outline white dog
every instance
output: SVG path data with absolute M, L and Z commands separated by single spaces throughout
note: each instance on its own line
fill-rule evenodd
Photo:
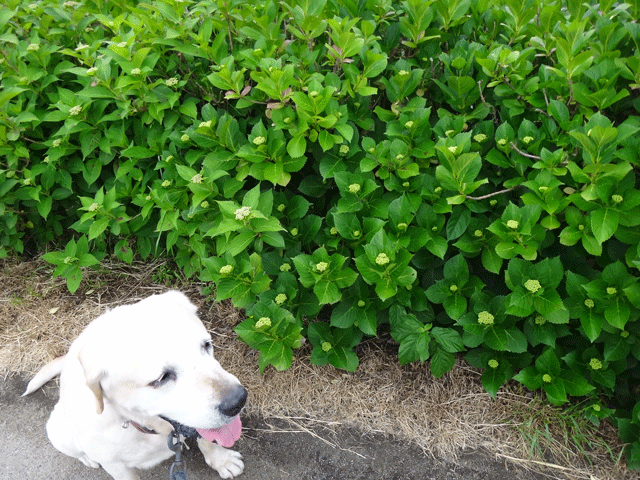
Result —
M 175 454 L 167 447 L 167 437 L 173 430 L 172 424 L 196 429 L 199 434 L 198 445 L 208 463 L 224 479 L 241 475 L 244 465 L 239 453 L 228 449 L 240 436 L 241 424 L 238 416 L 245 403 L 247 393 L 236 377 L 225 371 L 213 357 L 211 337 L 196 314 L 197 308 L 181 292 L 172 291 L 159 295 L 154 295 L 132 305 L 117 307 L 94 320 L 72 344 L 68 353 L 44 366 L 29 383 L 24 395 L 31 393 L 60 373 L 60 397 L 46 425 L 49 440 L 58 450 L 94 468 L 102 467 L 116 480 L 140 480 L 135 468 L 150 468 Z

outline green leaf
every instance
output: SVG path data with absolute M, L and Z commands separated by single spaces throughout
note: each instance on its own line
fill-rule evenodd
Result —
M 148 148 L 140 146 L 135 146 L 133 145 L 128 148 L 119 152 L 123 157 L 136 159 L 140 159 L 151 158 L 157 153 Z
M 89 240 L 96 238 L 102 234 L 106 229 L 109 225 L 110 221 L 110 218 L 105 216 L 97 219 L 91 225 L 89 229 Z
M 328 359 L 331 364 L 337 368 L 352 372 L 356 371 L 359 361 L 357 354 L 350 348 L 347 348 L 336 344 L 329 352 Z
M 430 370 L 434 377 L 439 378 L 446 373 L 452 369 L 455 364 L 455 354 L 451 353 L 447 351 L 442 348 L 436 348 L 435 353 L 431 356 L 430 365 Z
M 452 209 L 452 213 L 447 223 L 446 229 L 447 233 L 447 240 L 450 241 L 454 240 L 460 237 L 467 229 L 471 219 L 471 212 L 468 208 L 464 207 L 455 207 Z
M 601 332 L 603 327 L 604 321 L 602 314 L 597 313 L 591 309 L 587 309 L 580 317 L 581 326 L 582 326 L 587 336 L 592 343 L 598 338 Z
M 566 309 L 558 293 L 548 288 L 541 294 L 533 296 L 533 304 L 535 309 L 553 323 L 568 323 L 569 319 L 568 311 Z
M 524 353 L 527 349 L 527 340 L 525 334 L 516 328 L 506 329 L 496 326 L 487 330 L 485 334 L 484 341 L 487 346 L 498 351 L 507 351 L 515 353 Z
M 467 306 L 467 299 L 459 293 L 455 293 L 457 294 L 447 296 L 443 302 L 443 306 L 446 312 L 452 320 L 456 320 L 459 318 L 466 312 Z
M 460 254 L 453 257 L 445 263 L 444 270 L 444 275 L 446 279 L 454 282 L 460 287 L 466 284 L 469 278 L 469 268 L 466 260 L 464 256 Z
M 611 362 L 621 360 L 625 360 L 629 356 L 631 345 L 628 339 L 618 336 L 613 341 L 609 341 L 605 344 L 604 357 L 605 361 Z
M 392 279 L 383 277 L 376 283 L 375 290 L 376 293 L 383 302 L 390 298 L 397 294 L 397 287 Z
M 231 240 L 223 253 L 229 253 L 233 256 L 235 256 L 246 250 L 249 245 L 254 241 L 255 237 L 255 233 L 248 229 L 242 231 Z
M 321 304 L 332 304 L 338 302 L 341 298 L 341 294 L 337 286 L 334 282 L 327 280 L 320 280 L 314 285 L 313 289 L 318 299 Z
M 267 244 L 277 248 L 285 248 L 285 241 L 283 235 L 277 232 L 263 232 L 261 235 L 262 240 Z
M 530 366 L 522 370 L 516 375 L 512 378 L 524 385 L 531 390 L 537 390 L 543 385 L 542 376 L 534 366 Z
M 482 251 L 481 258 L 483 266 L 489 271 L 496 274 L 500 273 L 503 261 L 503 258 L 498 255 L 495 250 L 488 246 L 485 246 Z
M 334 137 L 328 131 L 324 130 L 321 130 L 318 136 L 318 141 L 323 150 L 323 151 L 327 151 L 331 149 L 333 147 L 334 143 Z
M 45 219 L 46 219 L 51 210 L 53 202 L 53 198 L 49 196 L 40 197 L 40 201 L 36 205 L 39 214 Z
M 507 313 L 514 316 L 523 317 L 530 315 L 534 312 L 533 300 L 531 295 L 520 288 L 519 288 L 507 297 L 509 301 L 507 308 Z
M 620 215 L 618 211 L 610 208 L 601 208 L 591 213 L 591 226 L 595 239 L 601 244 L 613 236 L 618 227 Z
M 552 348 L 548 348 L 535 360 L 535 366 L 540 373 L 544 374 L 548 374 L 554 377 L 559 375 L 561 373 L 561 369 L 559 361 Z
M 347 303 L 349 302 L 342 302 L 333 309 L 331 317 L 331 326 L 342 328 L 348 328 L 353 326 L 362 316 L 362 309 L 357 307 L 355 302 Z
M 94 255 L 87 253 L 83 254 L 81 254 L 78 259 L 78 266 L 81 267 L 89 267 L 100 263 L 100 262 Z
M 268 363 L 274 366 L 277 371 L 282 371 L 286 370 L 291 366 L 293 358 L 293 352 L 291 348 L 284 345 L 283 343 L 276 340 L 271 340 L 262 345 L 260 349 L 261 354 Z
M 547 383 L 543 383 L 543 389 L 547 395 L 547 399 L 554 405 L 558 406 L 568 402 L 568 400 L 564 383 L 561 379 L 554 379 L 554 381 Z
M 615 297 L 610 300 L 609 305 L 605 309 L 604 315 L 607 322 L 618 329 L 623 330 L 630 317 L 630 308 L 622 298 Z
M 67 284 L 68 289 L 71 294 L 75 293 L 78 288 L 82 280 L 82 273 L 79 267 L 74 265 L 66 274 Z
M 216 285 L 216 301 L 220 301 L 226 299 L 231 298 L 234 305 L 238 308 L 245 308 L 255 301 L 255 296 L 251 291 L 251 286 L 244 282 L 236 280 L 235 278 L 222 278 Z
M 566 391 L 569 395 L 578 396 L 584 396 L 588 394 L 595 389 L 594 387 L 588 383 L 586 379 L 580 375 L 574 372 L 570 372 L 566 371 L 561 377 Z
M 451 328 L 434 327 L 431 331 L 432 336 L 439 345 L 446 351 L 452 353 L 460 352 L 464 350 L 464 345 L 462 341 L 462 337 L 460 335 L 455 329 Z
M 481 381 L 485 389 L 490 396 L 494 399 L 496 399 L 497 393 L 504 382 L 508 379 L 504 372 L 499 368 L 487 368 L 483 373 L 481 377 Z

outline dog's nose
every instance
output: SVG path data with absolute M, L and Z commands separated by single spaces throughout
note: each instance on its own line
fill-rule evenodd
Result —
M 220 404 L 219 409 L 222 414 L 229 417 L 234 417 L 240 413 L 246 402 L 247 396 L 247 390 L 240 385 L 237 385 L 227 394 Z

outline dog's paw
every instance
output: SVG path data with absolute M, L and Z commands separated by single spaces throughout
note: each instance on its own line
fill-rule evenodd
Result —
M 239 452 L 222 447 L 214 443 L 198 438 L 198 445 L 204 456 L 206 462 L 209 466 L 217 471 L 221 478 L 226 479 L 231 479 L 241 474 L 244 470 L 244 463 Z
M 82 456 L 78 457 L 78 461 L 79 460 L 85 465 L 92 468 L 100 468 L 101 466 L 100 464 L 92 460 L 86 455 L 83 454 Z

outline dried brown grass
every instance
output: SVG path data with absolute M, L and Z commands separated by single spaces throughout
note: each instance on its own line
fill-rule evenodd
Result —
M 494 402 L 484 391 L 477 371 L 459 360 L 454 369 L 436 380 L 423 365 L 400 366 L 378 341 L 365 342 L 360 348 L 361 365 L 355 373 L 349 373 L 309 364 L 309 348 L 299 351 L 290 370 L 283 372 L 268 371 L 262 376 L 257 367 L 257 353 L 238 341 L 232 329 L 243 317 L 227 301 L 215 305 L 200 295 L 201 285 L 173 277 L 171 286 L 186 292 L 200 308 L 200 316 L 214 334 L 217 359 L 241 379 L 251 394 L 246 412 L 268 418 L 281 418 L 302 429 L 315 423 L 330 427 L 348 426 L 358 428 L 367 433 L 380 433 L 416 443 L 429 455 L 453 459 L 461 450 L 483 448 L 500 458 L 543 473 L 553 478 L 600 479 L 637 479 L 619 460 L 621 448 L 614 429 L 608 425 L 582 432 L 593 443 L 583 454 L 570 437 L 574 432 L 563 423 L 562 411 L 546 404 L 533 395 L 504 387 Z M 123 303 L 130 303 L 170 288 L 155 282 L 166 265 L 163 261 L 127 266 L 105 263 L 101 271 L 86 271 L 81 291 L 69 295 L 63 279 L 51 279 L 49 268 L 40 261 L 24 262 L 0 259 L 0 375 L 18 372 L 31 374 L 48 361 L 65 353 L 70 343 L 89 322 L 107 309 Z

